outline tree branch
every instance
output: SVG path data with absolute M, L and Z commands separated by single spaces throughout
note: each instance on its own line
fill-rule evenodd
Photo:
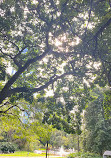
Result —
M 17 105 L 13 105 L 13 106 L 8 107 L 10 108 L 6 108 L 8 109 L 3 111 L 2 109 L 0 112 L 1 113 L 6 113 L 11 109 L 14 107 L 18 107 L 21 111 L 25 111 L 26 110 L 22 109 Z
M 18 115 L 11 113 L 7 113 L 4 115 L 2 116 L 8 116 L 8 118 L 10 114 L 11 115 L 17 117 L 17 118 L 23 126 L 25 129 L 25 126 L 23 122 L 21 120 Z
M 21 56 L 21 54 L 24 50 L 25 48 L 26 50 L 27 46 L 25 46 L 20 50 L 19 51 L 19 52 L 13 59 L 17 58 L 20 54 Z
M 111 22 L 111 17 L 105 24 L 100 27 L 100 28 L 93 37 L 93 39 L 99 38 L 97 37 L 103 32 L 105 28 L 109 26 Z
M 8 37 L 4 36 L 3 37 L 4 39 L 2 40 L 5 40 L 12 44 L 15 48 L 16 46 L 16 48 L 19 52 L 19 48 L 15 43 L 8 39 Z
M 35 57 L 35 58 L 27 60 L 27 61 L 24 65 L 23 67 L 19 68 L 17 72 L 10 78 L 0 93 L 0 105 L 4 99 L 9 96 L 10 96 L 9 91 L 9 90 L 11 86 L 16 80 L 20 75 L 21 74 L 33 63 L 42 59 L 44 59 L 42 58 L 46 56 L 45 55 L 51 50 L 47 49 L 42 55 L 38 56 Z
M 72 72 L 68 72 L 66 73 L 65 73 L 59 76 L 55 75 L 55 77 L 50 79 L 48 82 L 41 86 L 37 88 L 33 88 L 31 89 L 30 87 L 30 89 L 26 87 L 20 87 L 12 89 L 9 91 L 10 95 L 13 94 L 23 92 L 29 92 L 33 93 L 38 92 L 45 89 L 46 88 L 51 84 L 58 80 L 59 79 L 60 79 L 66 76 L 67 75 L 75 74 Z
M 90 20 L 91 17 L 92 7 L 93 0 L 90 0 L 90 5 L 89 16 L 87 25 L 85 31 L 84 35 L 85 33 L 85 37 L 87 32 L 87 31 Z
M 3 52 L 1 47 L 0 49 L 1 53 L 5 56 L 7 56 L 11 58 L 12 59 L 14 58 L 12 56 L 8 54 Z
M 6 105 L 10 103 L 8 101 L 6 102 L 0 106 L 0 108 L 1 108 Z

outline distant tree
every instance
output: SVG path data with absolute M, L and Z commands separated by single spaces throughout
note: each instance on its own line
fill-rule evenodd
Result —
M 38 139 L 39 137 L 33 130 L 33 128 L 31 128 L 32 118 L 33 117 L 29 117 L 28 114 L 26 115 L 25 111 L 21 112 L 23 111 L 14 108 L 10 110 L 11 113 L 8 113 L 0 117 L 0 142 L 15 143 L 17 146 L 19 150 L 33 150 L 35 149 L 34 142 L 36 145 L 40 144 Z
M 111 93 L 110 89 L 109 89 L 105 91 L 104 94 L 103 106 L 104 108 L 105 118 L 110 119 L 111 117 Z
M 104 98 L 102 93 L 101 89 L 96 88 L 92 93 L 96 98 L 95 100 L 88 104 L 88 107 L 86 108 L 85 119 L 85 125 L 86 123 L 85 130 L 86 134 L 83 141 L 83 148 L 88 151 L 92 152 L 99 153 L 102 155 L 104 151 L 110 149 L 111 147 L 111 121 L 110 119 L 106 119 L 105 116 L 103 101 Z

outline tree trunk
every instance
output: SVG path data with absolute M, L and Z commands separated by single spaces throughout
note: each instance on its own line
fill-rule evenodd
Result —
M 78 153 L 80 151 L 79 142 L 79 134 L 78 137 Z
M 48 157 L 48 142 L 47 140 L 46 151 L 46 158 Z

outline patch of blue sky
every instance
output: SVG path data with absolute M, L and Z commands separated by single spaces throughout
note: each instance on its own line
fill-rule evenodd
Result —
M 12 69 L 12 74 L 13 76 L 16 72 L 16 70 Z
M 21 119 L 24 124 L 28 123 L 29 115 L 28 116 L 27 112 L 22 112 L 21 117 Z
M 25 48 L 22 52 L 23 54 L 27 52 L 28 50 L 28 48 Z

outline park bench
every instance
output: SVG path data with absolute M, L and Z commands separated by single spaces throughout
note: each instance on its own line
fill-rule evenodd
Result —
M 107 158 L 107 156 L 111 156 L 111 151 L 105 151 L 103 155 L 103 158 Z

